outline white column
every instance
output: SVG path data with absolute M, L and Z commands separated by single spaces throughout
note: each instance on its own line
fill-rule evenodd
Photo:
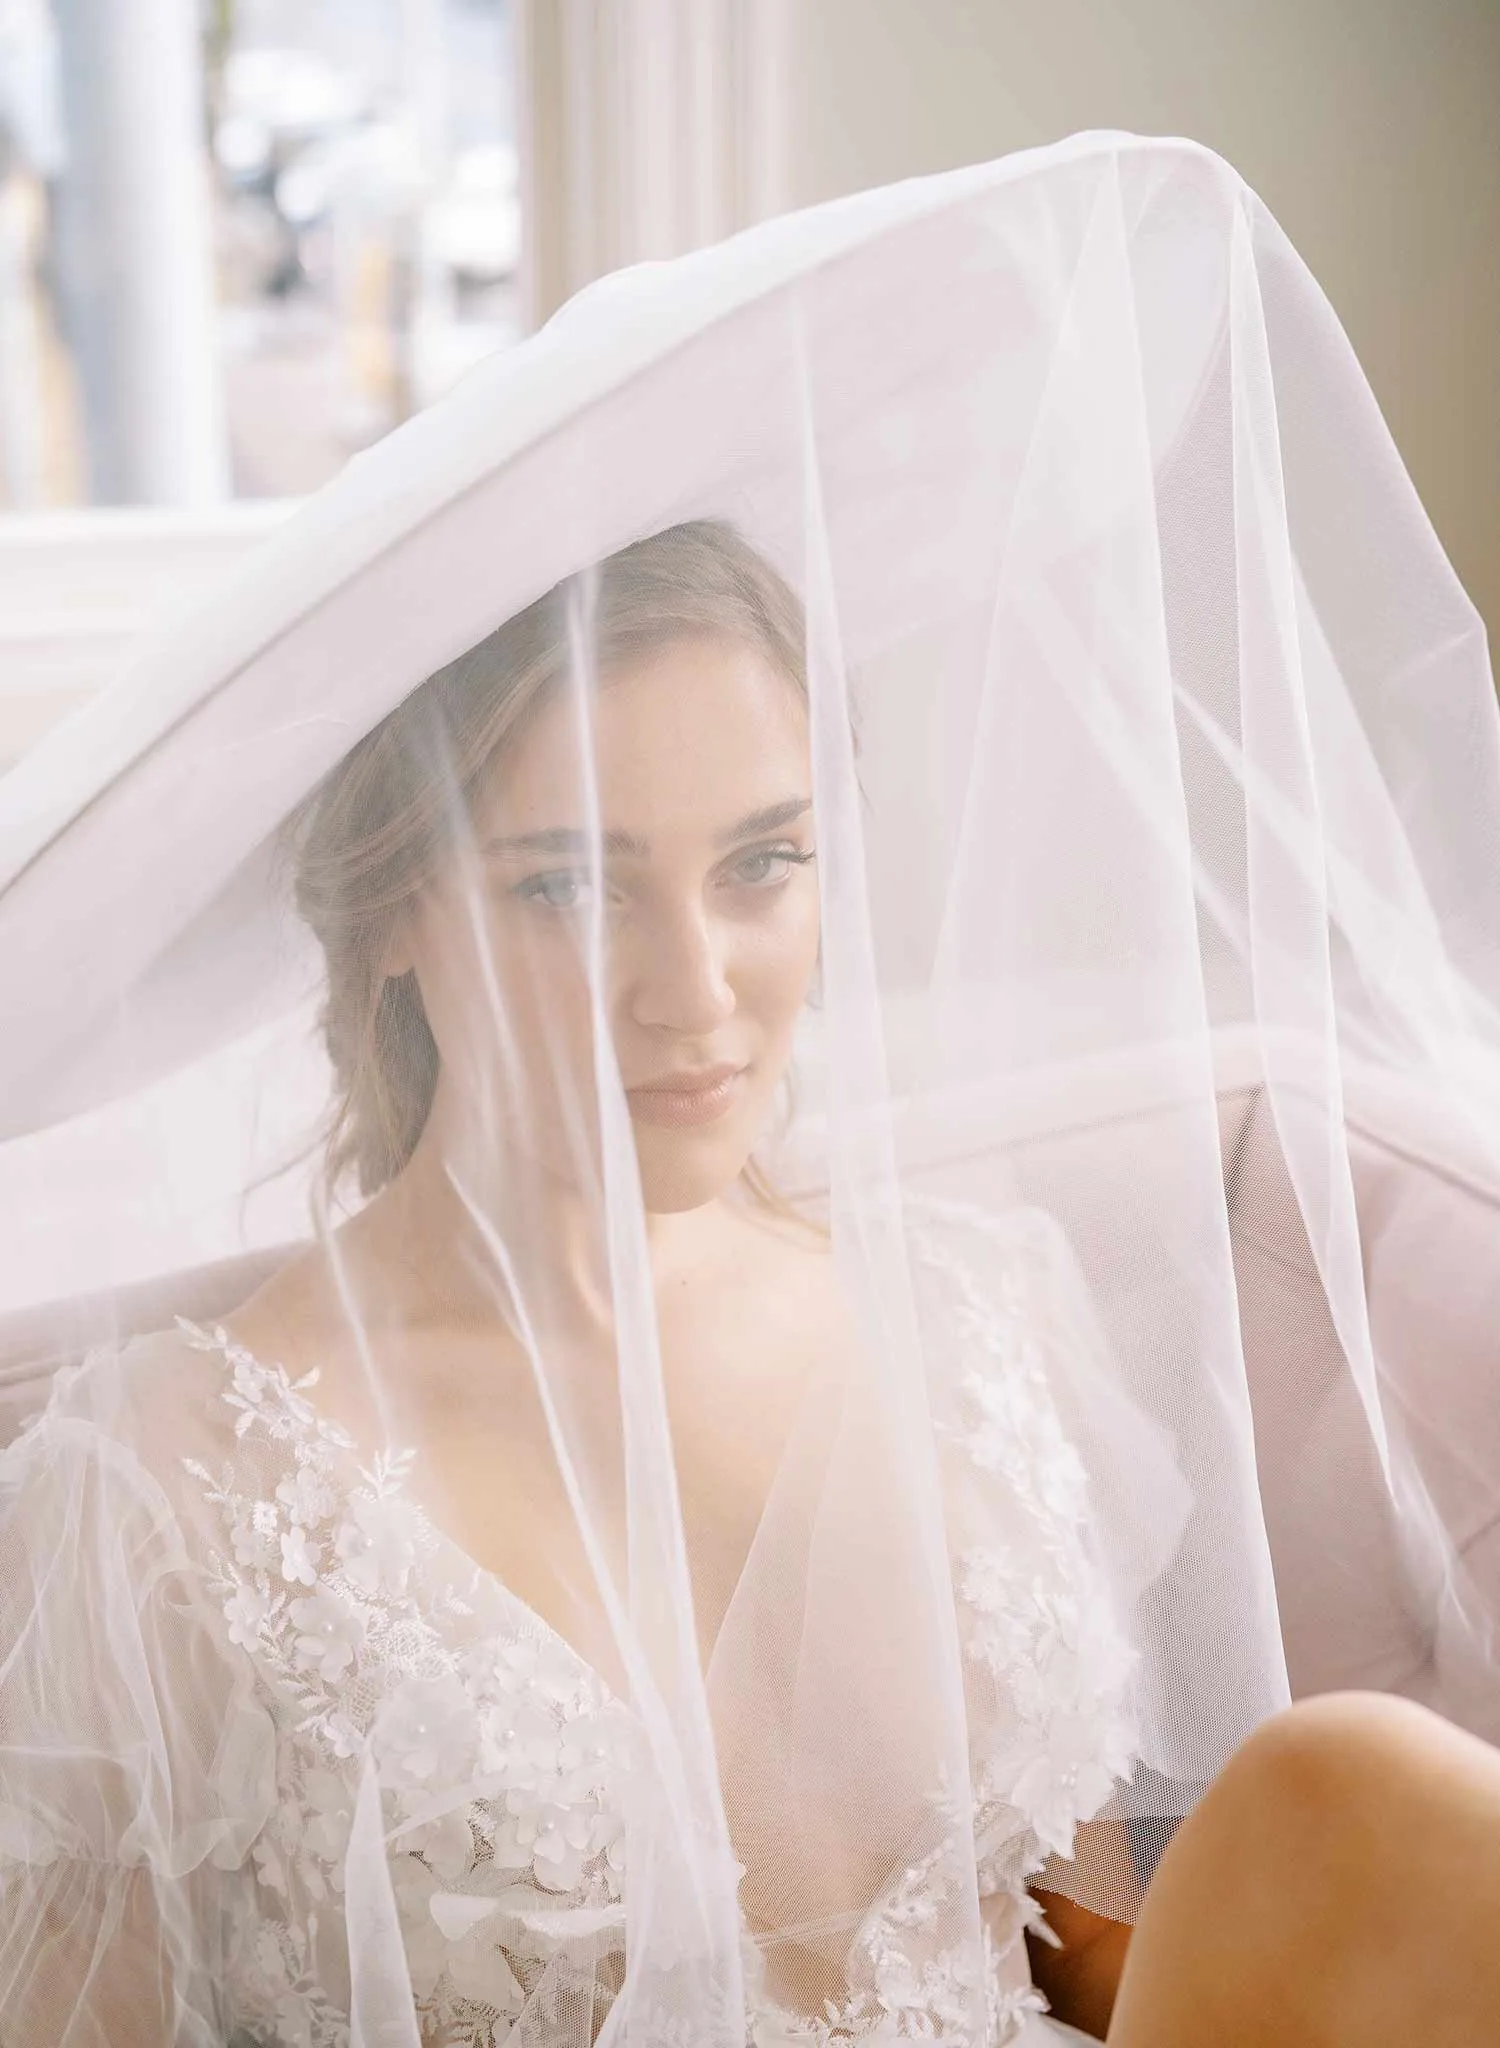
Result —
M 411 212 L 402 225 L 406 291 L 403 334 L 404 374 L 399 409 L 403 415 L 420 410 L 442 387 L 441 369 L 434 359 L 453 320 L 453 281 L 448 268 L 434 258 L 427 230 L 429 202 L 442 189 L 447 173 L 449 151 L 444 0 L 401 0 L 401 39 L 406 107 L 414 138 L 421 187 L 411 195 Z
M 784 62 L 786 0 L 518 0 L 518 67 L 523 195 L 524 291 L 529 324 L 537 324 L 583 284 L 623 264 L 684 253 L 776 212 L 785 204 Z
M 0 498 L 11 511 L 31 511 L 43 504 L 45 476 L 44 409 L 41 344 L 35 306 L 33 204 L 31 187 L 18 175 L 6 177 L 0 169 Z
M 64 316 L 83 401 L 92 496 L 104 503 L 207 504 L 227 495 L 228 473 L 214 289 L 198 10 L 193 0 L 55 0 L 68 158 L 57 192 L 57 254 Z

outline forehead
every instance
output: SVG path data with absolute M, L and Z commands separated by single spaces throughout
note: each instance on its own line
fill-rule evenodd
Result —
M 566 686 L 555 690 L 540 704 L 498 762 L 484 808 L 486 824 L 510 832 L 588 825 L 590 787 L 597 791 L 599 823 L 649 842 L 713 832 L 754 810 L 811 790 L 806 705 L 795 685 L 756 648 L 739 642 L 696 638 L 679 640 L 605 674 L 598 690 L 583 698 Z

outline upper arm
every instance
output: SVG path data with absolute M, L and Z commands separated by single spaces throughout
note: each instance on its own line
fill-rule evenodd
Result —
M 43 2041 L 64 2048 L 109 2048 L 126 2040 L 140 2048 L 169 2048 L 176 2038 L 174 1970 L 156 1882 L 151 1872 L 66 1858 L 39 1869 L 11 1866 L 0 1886 L 6 1923 L 0 1942 L 0 2048 L 24 2048 Z
M 0 1465 L 0 1885 L 0 2048 L 45 2041 L 80 2048 L 169 2043 L 191 2013 L 206 2040 L 216 2034 L 220 1883 L 241 1865 L 275 1800 L 270 1721 L 249 1688 L 247 1660 L 230 1648 L 178 1509 L 128 1445 L 78 1416 L 47 1417 Z

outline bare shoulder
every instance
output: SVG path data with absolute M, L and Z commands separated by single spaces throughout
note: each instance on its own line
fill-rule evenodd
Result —
M 330 1311 L 334 1293 L 326 1254 L 321 1246 L 308 1246 L 276 1270 L 256 1291 L 224 1318 L 224 1326 L 231 1339 L 263 1363 L 281 1365 L 294 1375 L 321 1361 L 312 1354 L 321 1352 L 333 1323 Z

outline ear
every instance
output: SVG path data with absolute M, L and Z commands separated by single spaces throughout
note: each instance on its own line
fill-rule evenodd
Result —
M 399 978 L 413 971 L 415 964 L 412 924 L 409 914 L 403 912 L 398 914 L 389 934 L 379 961 L 379 972 L 383 980 Z

